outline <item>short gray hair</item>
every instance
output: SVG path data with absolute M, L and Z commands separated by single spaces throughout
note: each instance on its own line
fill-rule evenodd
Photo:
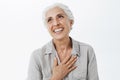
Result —
M 56 3 L 52 5 L 47 7 L 47 9 L 46 7 L 44 11 L 43 12 L 42 19 L 46 27 L 46 17 L 45 17 L 48 10 L 52 9 L 53 8 L 58 7 L 62 9 L 68 17 L 68 18 L 74 22 L 74 17 L 71 11 L 68 7 L 68 6 L 65 5 L 61 3 Z

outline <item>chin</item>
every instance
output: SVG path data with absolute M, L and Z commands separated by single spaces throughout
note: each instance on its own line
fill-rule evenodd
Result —
M 61 40 L 65 38 L 62 36 L 56 36 L 58 37 L 53 37 L 54 40 Z

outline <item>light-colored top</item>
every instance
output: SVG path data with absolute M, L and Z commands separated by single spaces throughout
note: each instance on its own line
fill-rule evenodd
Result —
M 69 73 L 64 79 L 65 80 L 99 80 L 98 75 L 97 68 L 97 64 L 95 55 L 92 47 L 91 46 L 84 43 L 82 43 L 72 39 L 72 49 L 73 47 L 71 55 L 76 55 L 77 57 L 77 62 L 76 60 L 75 64 L 77 67 L 77 68 Z M 30 61 L 28 72 L 28 75 L 27 80 L 49 80 L 52 74 L 52 69 L 53 65 L 54 57 L 57 57 L 58 61 L 59 64 L 60 62 L 60 61 L 58 57 L 57 53 L 53 44 L 52 39 L 51 41 L 42 47 L 42 48 L 35 50 L 31 56 Z

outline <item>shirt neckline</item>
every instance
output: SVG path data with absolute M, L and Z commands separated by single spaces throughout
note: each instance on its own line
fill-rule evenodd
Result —
M 70 38 L 72 42 L 72 50 L 71 54 L 76 56 L 80 56 L 80 49 L 79 42 L 70 37 Z M 55 48 L 52 40 L 51 40 L 46 47 L 46 49 L 45 54 L 48 55 L 52 54 L 56 52 L 57 52 Z

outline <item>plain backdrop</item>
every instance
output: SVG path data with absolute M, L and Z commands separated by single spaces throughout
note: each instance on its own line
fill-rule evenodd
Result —
M 65 4 L 68 5 L 71 10 L 72 11 L 75 18 L 75 22 L 73 26 L 73 28 L 70 34 L 70 36 L 76 40 L 89 44 L 94 48 L 97 60 L 99 76 L 100 80 L 120 80 L 119 71 L 120 73 L 120 0 L 0 0 L 0 80 L 25 80 L 27 76 L 27 73 L 30 56 L 33 51 L 41 47 L 45 44 L 52 39 L 42 22 L 42 15 L 43 9 L 47 6 L 56 2 L 60 2 Z

